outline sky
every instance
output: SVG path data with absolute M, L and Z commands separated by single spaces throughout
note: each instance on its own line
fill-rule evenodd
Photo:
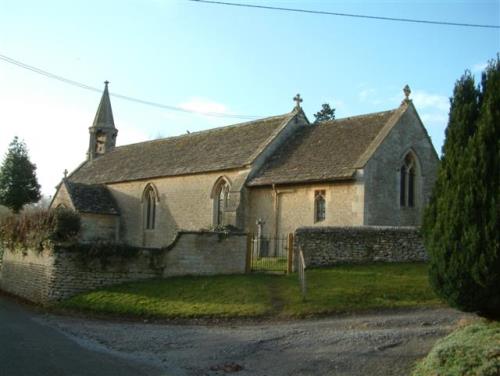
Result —
M 441 149 L 448 117 L 449 101 L 456 80 L 468 69 L 478 78 L 486 65 L 500 50 L 500 29 L 477 28 L 396 22 L 236 7 L 179 0 L 61 1 L 0 0 L 0 54 L 52 73 L 102 90 L 105 80 L 110 80 L 109 91 L 113 93 L 199 112 L 217 112 L 227 117 L 213 117 L 164 109 L 111 97 L 119 145 L 172 136 L 289 112 L 293 109 L 295 94 L 301 93 L 305 113 L 312 122 L 315 112 L 326 102 L 336 109 L 337 118 L 397 108 L 403 98 L 402 88 L 407 84 L 411 87 L 413 101 L 438 153 Z M 53 195 L 65 169 L 71 171 L 84 161 L 88 145 L 88 128 L 92 123 L 102 93 L 69 85 L 0 60 L 0 159 L 4 156 L 12 139 L 17 136 L 26 142 L 32 160 L 37 166 L 37 174 L 44 196 Z M 242 3 L 389 17 L 500 25 L 500 1 L 398 1 L 238 0 Z

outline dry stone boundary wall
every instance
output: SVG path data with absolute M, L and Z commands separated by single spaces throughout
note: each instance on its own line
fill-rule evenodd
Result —
M 295 233 L 295 250 L 302 249 L 307 267 L 319 267 L 351 263 L 390 262 L 422 262 L 428 259 L 418 227 L 402 227 L 360 226 L 358 227 L 306 227 L 297 229 Z
M 0 272 L 0 289 L 31 301 L 44 304 L 65 299 L 78 293 L 93 290 L 101 287 L 133 281 L 176 275 L 236 274 L 245 272 L 246 264 L 246 234 L 225 234 L 209 232 L 179 232 L 175 242 L 168 249 L 140 249 L 135 257 L 110 256 L 103 261 L 98 258 L 86 262 L 78 252 L 58 249 L 15 251 L 5 250 Z

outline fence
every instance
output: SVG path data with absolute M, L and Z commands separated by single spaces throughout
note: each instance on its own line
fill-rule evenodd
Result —
M 249 271 L 264 272 L 277 272 L 290 273 L 292 268 L 293 234 L 286 235 L 277 236 L 257 235 L 249 235 L 248 248 L 248 259 Z

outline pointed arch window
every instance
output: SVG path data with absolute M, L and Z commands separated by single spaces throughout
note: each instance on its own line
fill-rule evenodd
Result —
M 223 179 L 218 182 L 213 196 L 214 204 L 214 226 L 221 226 L 225 225 L 224 214 L 227 207 L 227 203 L 229 194 L 229 183 Z
M 316 192 L 315 190 L 314 207 L 314 218 L 315 222 L 320 222 L 325 220 L 326 216 L 326 209 L 325 190 L 317 190 Z
M 144 223 L 145 229 L 151 230 L 155 229 L 156 219 L 156 203 L 157 199 L 155 189 L 150 185 L 148 185 L 145 190 L 144 195 Z
M 416 169 L 417 167 L 414 156 L 409 153 L 404 157 L 404 162 L 400 169 L 400 206 L 403 207 L 410 207 L 410 208 L 415 206 L 416 187 L 417 183 L 416 175 Z

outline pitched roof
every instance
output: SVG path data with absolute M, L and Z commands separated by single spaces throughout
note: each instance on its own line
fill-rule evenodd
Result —
M 90 184 L 108 183 L 205 172 L 237 168 L 249 165 L 295 115 L 295 111 L 287 114 L 229 126 L 168 138 L 118 147 L 94 160 L 86 162 L 70 175 L 69 179 L 74 182 L 80 182 Z
M 405 110 L 401 107 L 394 110 L 328 121 L 302 128 L 280 149 L 273 156 L 249 182 L 248 186 L 342 180 L 353 178 L 356 169 L 362 167 L 367 160 L 366 155 L 371 155 L 378 145 L 381 135 L 386 133 Z
M 75 209 L 79 212 L 101 214 L 107 214 L 118 215 L 119 211 L 118 207 L 113 197 L 105 185 L 93 185 L 71 182 L 65 179 L 64 183 L 70 196 Z

